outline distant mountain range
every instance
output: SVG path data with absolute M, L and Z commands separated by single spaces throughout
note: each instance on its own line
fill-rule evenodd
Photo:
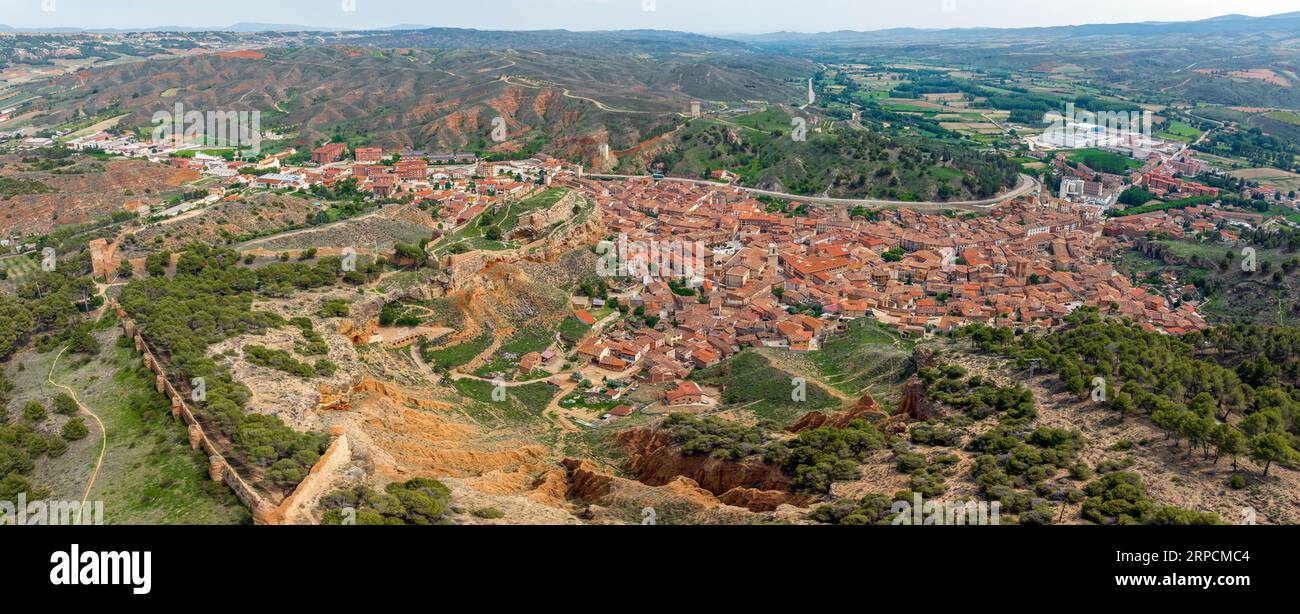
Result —
M 682 32 L 663 30 L 576 31 L 562 30 L 497 31 L 449 28 L 431 28 L 418 30 L 400 30 L 338 33 L 338 39 L 323 38 L 326 44 L 334 43 L 389 48 L 510 49 L 522 51 L 561 51 L 598 54 L 610 54 L 749 53 L 760 51 L 757 47 L 745 42 Z
M 274 24 L 250 22 L 241 22 L 230 26 L 222 27 L 164 26 L 137 29 L 97 28 L 16 28 L 8 25 L 0 24 L 0 32 L 49 33 L 121 33 L 144 32 L 224 32 L 247 33 L 272 32 L 333 32 L 358 31 L 354 29 L 318 27 L 290 24 Z M 394 26 L 367 29 L 366 31 L 417 30 L 430 28 L 424 25 L 401 24 Z
M 946 29 L 900 28 L 865 31 L 839 31 L 815 33 L 793 32 L 780 32 L 752 35 L 711 35 L 711 37 L 760 44 L 873 42 L 940 37 L 980 38 L 1002 36 L 1009 32 L 1049 36 L 1131 35 L 1211 32 L 1221 34 L 1235 31 L 1284 30 L 1300 31 L 1300 11 L 1260 17 L 1232 14 L 1198 21 L 1172 22 L 1148 22 L 1019 28 L 962 28 Z M 575 36 L 590 34 L 612 34 L 625 31 L 586 31 L 576 32 L 564 30 L 536 31 L 483 31 L 470 29 L 440 28 L 414 24 L 401 24 L 385 27 L 360 29 L 249 22 L 242 22 L 223 27 L 161 26 L 137 29 L 95 28 L 17 28 L 0 23 L 0 32 L 54 33 L 206 32 L 265 33 L 316 32 L 338 33 L 395 32 L 468 32 L 521 35 L 546 33 L 562 33 Z
M 758 45 L 826 45 L 830 46 L 943 40 L 947 41 L 1004 39 L 1013 34 L 1018 41 L 1030 38 L 1046 39 L 1103 36 L 1124 36 L 1213 35 L 1256 34 L 1264 32 L 1287 34 L 1300 33 L 1300 11 L 1261 17 L 1233 14 L 1198 21 L 1176 22 L 1149 22 L 1020 28 L 972 28 L 938 29 L 902 28 L 868 31 L 843 31 L 815 33 L 782 32 L 754 35 L 733 35 L 726 38 Z

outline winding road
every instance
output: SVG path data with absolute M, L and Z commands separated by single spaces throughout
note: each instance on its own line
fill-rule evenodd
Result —
M 715 187 L 734 187 L 755 195 L 816 204 L 879 207 L 895 206 L 912 209 L 921 209 L 942 210 L 951 209 L 977 211 L 986 211 L 1004 203 L 1026 195 L 1041 188 L 1041 184 L 1035 179 L 1022 173 L 1020 184 L 1013 190 L 992 198 L 974 201 L 918 202 L 866 199 L 849 199 L 798 195 L 764 190 L 731 184 L 722 184 L 710 181 L 679 178 L 666 178 L 659 180 Z M 653 179 L 650 175 L 624 175 L 592 174 L 584 174 L 584 178 L 603 179 Z
M 559 86 L 554 86 L 542 84 L 522 83 L 514 81 L 508 76 L 501 76 L 499 80 L 512 85 L 534 89 L 545 89 L 555 87 L 562 89 L 562 95 L 568 98 L 578 100 L 589 102 L 597 106 L 600 110 L 613 113 L 632 114 L 651 114 L 647 111 L 620 109 L 611 107 L 600 101 L 587 97 L 577 95 L 572 93 L 570 89 Z

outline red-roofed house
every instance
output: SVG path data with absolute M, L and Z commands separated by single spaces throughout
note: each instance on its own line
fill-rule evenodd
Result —
M 694 382 L 683 382 L 677 389 L 665 393 L 664 400 L 664 404 L 668 406 L 678 406 L 693 405 L 701 403 L 703 399 L 703 390 Z

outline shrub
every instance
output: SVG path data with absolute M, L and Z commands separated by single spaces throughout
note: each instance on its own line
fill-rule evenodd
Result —
M 86 438 L 89 434 L 89 429 L 80 417 L 72 419 L 65 423 L 62 429 L 62 437 L 68 441 L 78 441 Z
M 894 516 L 892 510 L 893 500 L 888 496 L 877 494 L 870 494 L 858 500 L 842 500 L 818 507 L 808 515 L 808 519 L 825 524 L 856 525 L 886 525 L 891 523 Z
M 1221 523 L 1217 514 L 1192 511 L 1170 506 L 1160 506 L 1147 496 L 1141 477 L 1137 474 L 1129 472 L 1117 472 L 1108 474 L 1089 484 L 1084 490 L 1088 498 L 1084 501 L 1082 513 L 1085 519 L 1100 524 L 1204 525 Z
M 25 405 L 22 412 L 25 420 L 32 423 L 37 423 L 42 422 L 47 419 L 48 415 L 46 408 L 38 401 L 32 400 Z
M 61 393 L 53 399 L 53 409 L 56 414 L 68 416 L 77 414 L 80 410 L 80 408 L 74 399 L 69 395 L 65 393 Z
M 365 487 L 337 491 L 325 496 L 321 503 L 323 525 L 340 525 L 352 519 L 359 525 L 433 525 L 450 524 L 447 517 L 451 496 L 450 489 L 434 479 L 419 478 L 403 483 L 394 483 L 387 486 L 382 494 Z

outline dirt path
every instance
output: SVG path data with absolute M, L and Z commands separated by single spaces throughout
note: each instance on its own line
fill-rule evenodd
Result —
M 560 373 L 549 377 L 525 381 L 499 382 L 503 387 L 508 388 L 525 387 L 533 384 L 544 383 L 550 383 L 558 385 L 554 380 L 560 379 L 564 379 L 565 373 Z M 486 383 L 497 384 L 496 379 L 483 377 L 457 372 L 451 373 L 451 380 L 456 381 L 471 380 Z
M 437 382 L 439 378 L 436 375 L 424 360 L 419 350 L 419 344 L 410 346 L 410 355 L 418 370 L 431 381 Z
M 562 455 L 565 436 L 570 433 L 581 432 L 581 429 L 572 421 L 576 418 L 568 414 L 568 410 L 561 405 L 562 401 L 574 392 L 579 385 L 575 382 L 570 382 L 560 385 L 560 389 L 542 414 L 564 431 L 556 442 L 557 451 Z
M 234 246 L 236 250 L 241 252 L 256 248 L 258 245 L 277 240 L 281 240 L 305 234 L 325 231 L 367 220 L 374 217 L 383 215 L 403 206 L 398 204 L 384 206 L 358 216 L 330 223 L 257 238 Z
M 129 283 L 121 282 L 107 284 L 103 283 L 95 282 L 96 288 L 96 296 L 106 299 L 108 290 L 114 287 L 125 287 Z M 104 304 L 93 314 L 93 320 L 98 321 L 106 314 L 110 304 L 105 300 Z
M 68 348 L 64 347 L 59 353 L 52 364 L 46 381 L 51 385 L 66 392 L 76 403 L 81 411 L 89 415 L 97 424 L 101 432 L 101 447 L 96 466 L 89 479 L 83 494 L 82 505 L 78 510 L 78 525 L 80 521 L 80 510 L 84 508 L 103 464 L 107 446 L 107 434 L 106 429 L 99 416 L 81 402 L 72 388 L 54 381 L 53 376 L 55 369 Z

